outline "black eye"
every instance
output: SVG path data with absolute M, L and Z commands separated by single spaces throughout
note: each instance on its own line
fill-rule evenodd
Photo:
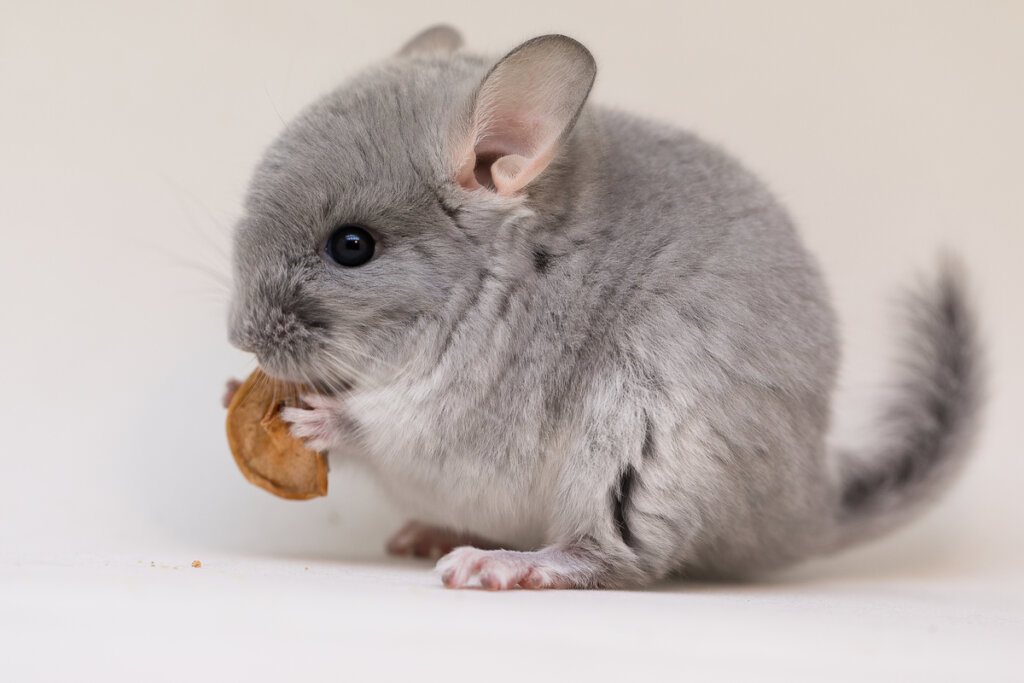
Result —
M 329 257 L 341 266 L 350 267 L 356 267 L 365 264 L 373 257 L 375 249 L 375 240 L 365 229 L 354 225 L 347 225 L 339 228 L 330 235 L 326 245 L 326 250 Z

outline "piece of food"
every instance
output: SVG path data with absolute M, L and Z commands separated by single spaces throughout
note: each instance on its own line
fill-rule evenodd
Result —
M 325 455 L 307 448 L 302 441 L 291 434 L 288 425 L 280 417 L 281 407 L 298 405 L 300 387 L 272 379 L 257 368 L 236 391 L 229 404 L 226 424 L 227 438 L 236 463 L 243 474 L 250 482 L 282 498 L 301 500 L 326 495 L 328 466 Z

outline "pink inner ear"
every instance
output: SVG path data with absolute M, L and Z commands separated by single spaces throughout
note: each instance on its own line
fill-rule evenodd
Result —
M 542 154 L 530 157 L 525 157 L 518 155 L 509 155 L 502 157 L 491 165 L 491 176 L 494 187 L 500 195 L 510 196 L 524 187 L 543 171 L 551 160 L 554 154 L 554 146 L 552 145 Z
M 461 182 L 468 189 L 483 187 L 494 190 L 501 195 L 509 196 L 521 189 L 542 171 L 551 158 L 558 131 L 553 129 L 549 122 L 516 112 L 510 112 L 503 116 L 493 116 L 476 135 L 477 140 L 472 157 L 472 174 L 460 173 L 460 180 L 473 180 L 469 184 Z
M 538 128 L 537 124 L 527 121 L 513 120 L 492 121 L 484 130 L 478 132 L 475 150 L 477 156 L 501 156 L 507 154 L 530 154 L 533 150 L 529 147 L 531 140 L 530 132 Z
M 469 133 L 462 143 L 457 176 L 458 182 L 468 189 L 491 188 L 500 195 L 510 196 L 523 189 L 550 163 L 563 136 L 571 127 L 590 90 L 596 67 L 588 51 L 576 42 L 562 36 L 542 36 L 525 43 L 508 55 L 495 66 L 478 90 Z
M 521 181 L 529 166 L 529 160 L 519 155 L 507 155 L 498 159 L 491 165 L 490 170 L 491 181 L 496 191 L 501 195 L 510 195 L 527 183 Z

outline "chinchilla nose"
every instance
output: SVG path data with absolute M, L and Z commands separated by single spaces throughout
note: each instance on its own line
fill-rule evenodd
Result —
M 252 336 L 250 333 L 251 327 L 247 319 L 249 317 L 244 311 L 237 300 L 231 302 L 228 317 L 228 340 L 231 345 L 240 350 L 250 353 L 256 353 L 256 345 Z
M 294 313 L 276 306 L 268 309 L 249 313 L 237 324 L 233 325 L 229 337 L 230 343 L 242 350 L 261 356 L 265 356 L 277 352 L 286 352 L 296 339 L 303 336 L 303 326 Z
M 277 281 L 268 278 L 256 286 L 243 290 L 233 302 L 229 317 L 229 342 L 240 349 L 255 354 L 261 363 L 282 364 L 299 362 L 322 345 L 324 336 L 329 328 L 327 314 L 301 287 L 289 281 Z
M 242 316 L 242 320 L 232 326 L 228 341 L 238 348 L 256 355 L 258 361 L 266 368 L 284 368 L 303 363 L 322 346 L 322 332 L 324 328 L 311 324 L 294 309 L 276 306 L 255 309 Z

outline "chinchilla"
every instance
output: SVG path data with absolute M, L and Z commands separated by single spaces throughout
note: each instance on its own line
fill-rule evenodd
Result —
M 821 275 L 783 208 L 757 179 L 723 151 L 686 132 L 587 102 L 597 68 L 589 51 L 570 37 L 549 34 L 525 42 L 497 62 L 462 52 L 456 31 L 436 26 L 304 110 L 270 147 L 255 171 L 235 239 L 230 341 L 254 353 L 266 373 L 318 389 L 283 415 L 313 448 L 339 450 L 368 467 L 415 519 L 391 541 L 393 552 L 438 556 L 444 584 L 461 588 L 476 579 L 486 588 L 639 586 L 669 575 L 731 577 L 754 575 L 876 535 L 906 519 L 947 485 L 969 448 L 982 382 L 976 334 L 958 267 L 948 260 L 906 300 L 907 338 L 893 394 L 881 409 L 872 445 L 854 454 L 826 447 L 839 352 L 835 319 Z

